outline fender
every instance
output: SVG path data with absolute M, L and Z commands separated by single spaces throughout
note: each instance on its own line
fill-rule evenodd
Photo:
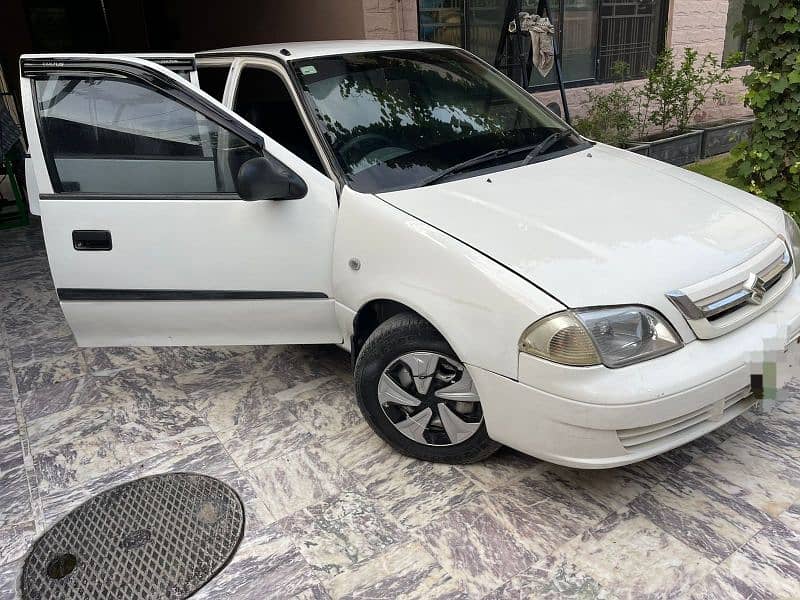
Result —
M 341 195 L 333 257 L 332 273 L 334 297 L 337 301 L 337 315 L 345 339 L 349 340 L 353 332 L 352 318 L 361 307 L 374 299 L 388 299 L 409 307 L 428 320 L 445 338 L 462 361 L 516 379 L 518 372 L 518 341 L 524 330 L 538 318 L 564 309 L 563 305 L 502 265 L 443 232 L 390 205 L 374 195 L 359 193 L 345 186 Z M 354 270 L 350 265 L 352 259 L 358 260 L 359 268 Z

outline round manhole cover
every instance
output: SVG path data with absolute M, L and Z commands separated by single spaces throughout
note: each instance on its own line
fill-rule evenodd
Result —
M 34 543 L 24 563 L 21 582 L 23 598 L 33 600 L 103 598 L 138 599 L 187 598 L 217 574 L 232 556 L 242 537 L 244 525 L 244 509 L 236 492 L 218 480 L 198 474 L 173 473 L 148 477 L 124 484 L 95 496 L 63 518 Z

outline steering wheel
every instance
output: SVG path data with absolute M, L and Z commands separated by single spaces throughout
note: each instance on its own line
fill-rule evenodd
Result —
M 357 136 L 338 145 L 337 151 L 342 154 L 348 154 L 350 150 L 360 145 L 369 140 L 374 140 L 380 142 L 384 146 L 388 146 L 392 147 L 396 144 L 386 136 L 382 134 L 372 132 L 368 132 Z M 363 155 L 367 155 L 366 151 Z

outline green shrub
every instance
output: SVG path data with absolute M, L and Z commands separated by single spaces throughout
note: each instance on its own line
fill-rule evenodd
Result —
M 700 60 L 698 52 L 690 48 L 685 48 L 683 58 L 680 64 L 676 64 L 673 50 L 669 47 L 659 55 L 655 67 L 647 73 L 645 84 L 640 91 L 648 111 L 648 120 L 663 132 L 673 128 L 681 132 L 686 130 L 697 112 L 709 99 L 720 101 L 725 97 L 718 88 L 719 85 L 730 83 L 733 79 L 729 72 L 732 60 L 726 61 L 723 65 L 714 54 L 708 54 Z
M 749 190 L 794 212 L 800 211 L 800 9 L 797 0 L 745 0 L 744 16 L 750 26 L 748 35 L 748 56 L 754 68 L 744 79 L 748 89 L 744 102 L 755 112 L 756 121 L 749 141 L 744 142 L 732 151 L 736 162 L 729 173 L 746 183 Z
M 621 146 L 643 137 L 650 124 L 665 132 L 673 128 L 681 132 L 687 130 L 695 115 L 709 99 L 720 101 L 725 97 L 718 86 L 732 82 L 730 67 L 740 56 L 734 56 L 722 65 L 714 54 L 709 54 L 701 59 L 697 51 L 687 48 L 680 64 L 676 64 L 673 49 L 667 49 L 660 54 L 653 69 L 648 72 L 643 86 L 635 89 L 629 89 L 623 85 L 628 75 L 628 64 L 618 62 L 614 66 L 615 84 L 609 93 L 588 93 L 589 101 L 586 116 L 577 120 L 575 126 L 580 132 L 588 137 L 614 145 Z
M 616 146 L 623 146 L 630 143 L 636 137 L 642 134 L 643 130 L 641 115 L 641 99 L 638 90 L 625 88 L 624 84 L 629 72 L 629 66 L 623 62 L 614 63 L 613 69 L 615 84 L 609 92 L 601 93 L 587 92 L 588 100 L 588 108 L 586 114 L 575 122 L 576 129 L 588 138 Z

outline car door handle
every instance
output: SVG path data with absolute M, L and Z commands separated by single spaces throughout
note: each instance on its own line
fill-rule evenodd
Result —
M 102 230 L 74 230 L 72 233 L 73 246 L 76 251 L 110 251 L 112 248 L 112 239 L 110 231 Z

